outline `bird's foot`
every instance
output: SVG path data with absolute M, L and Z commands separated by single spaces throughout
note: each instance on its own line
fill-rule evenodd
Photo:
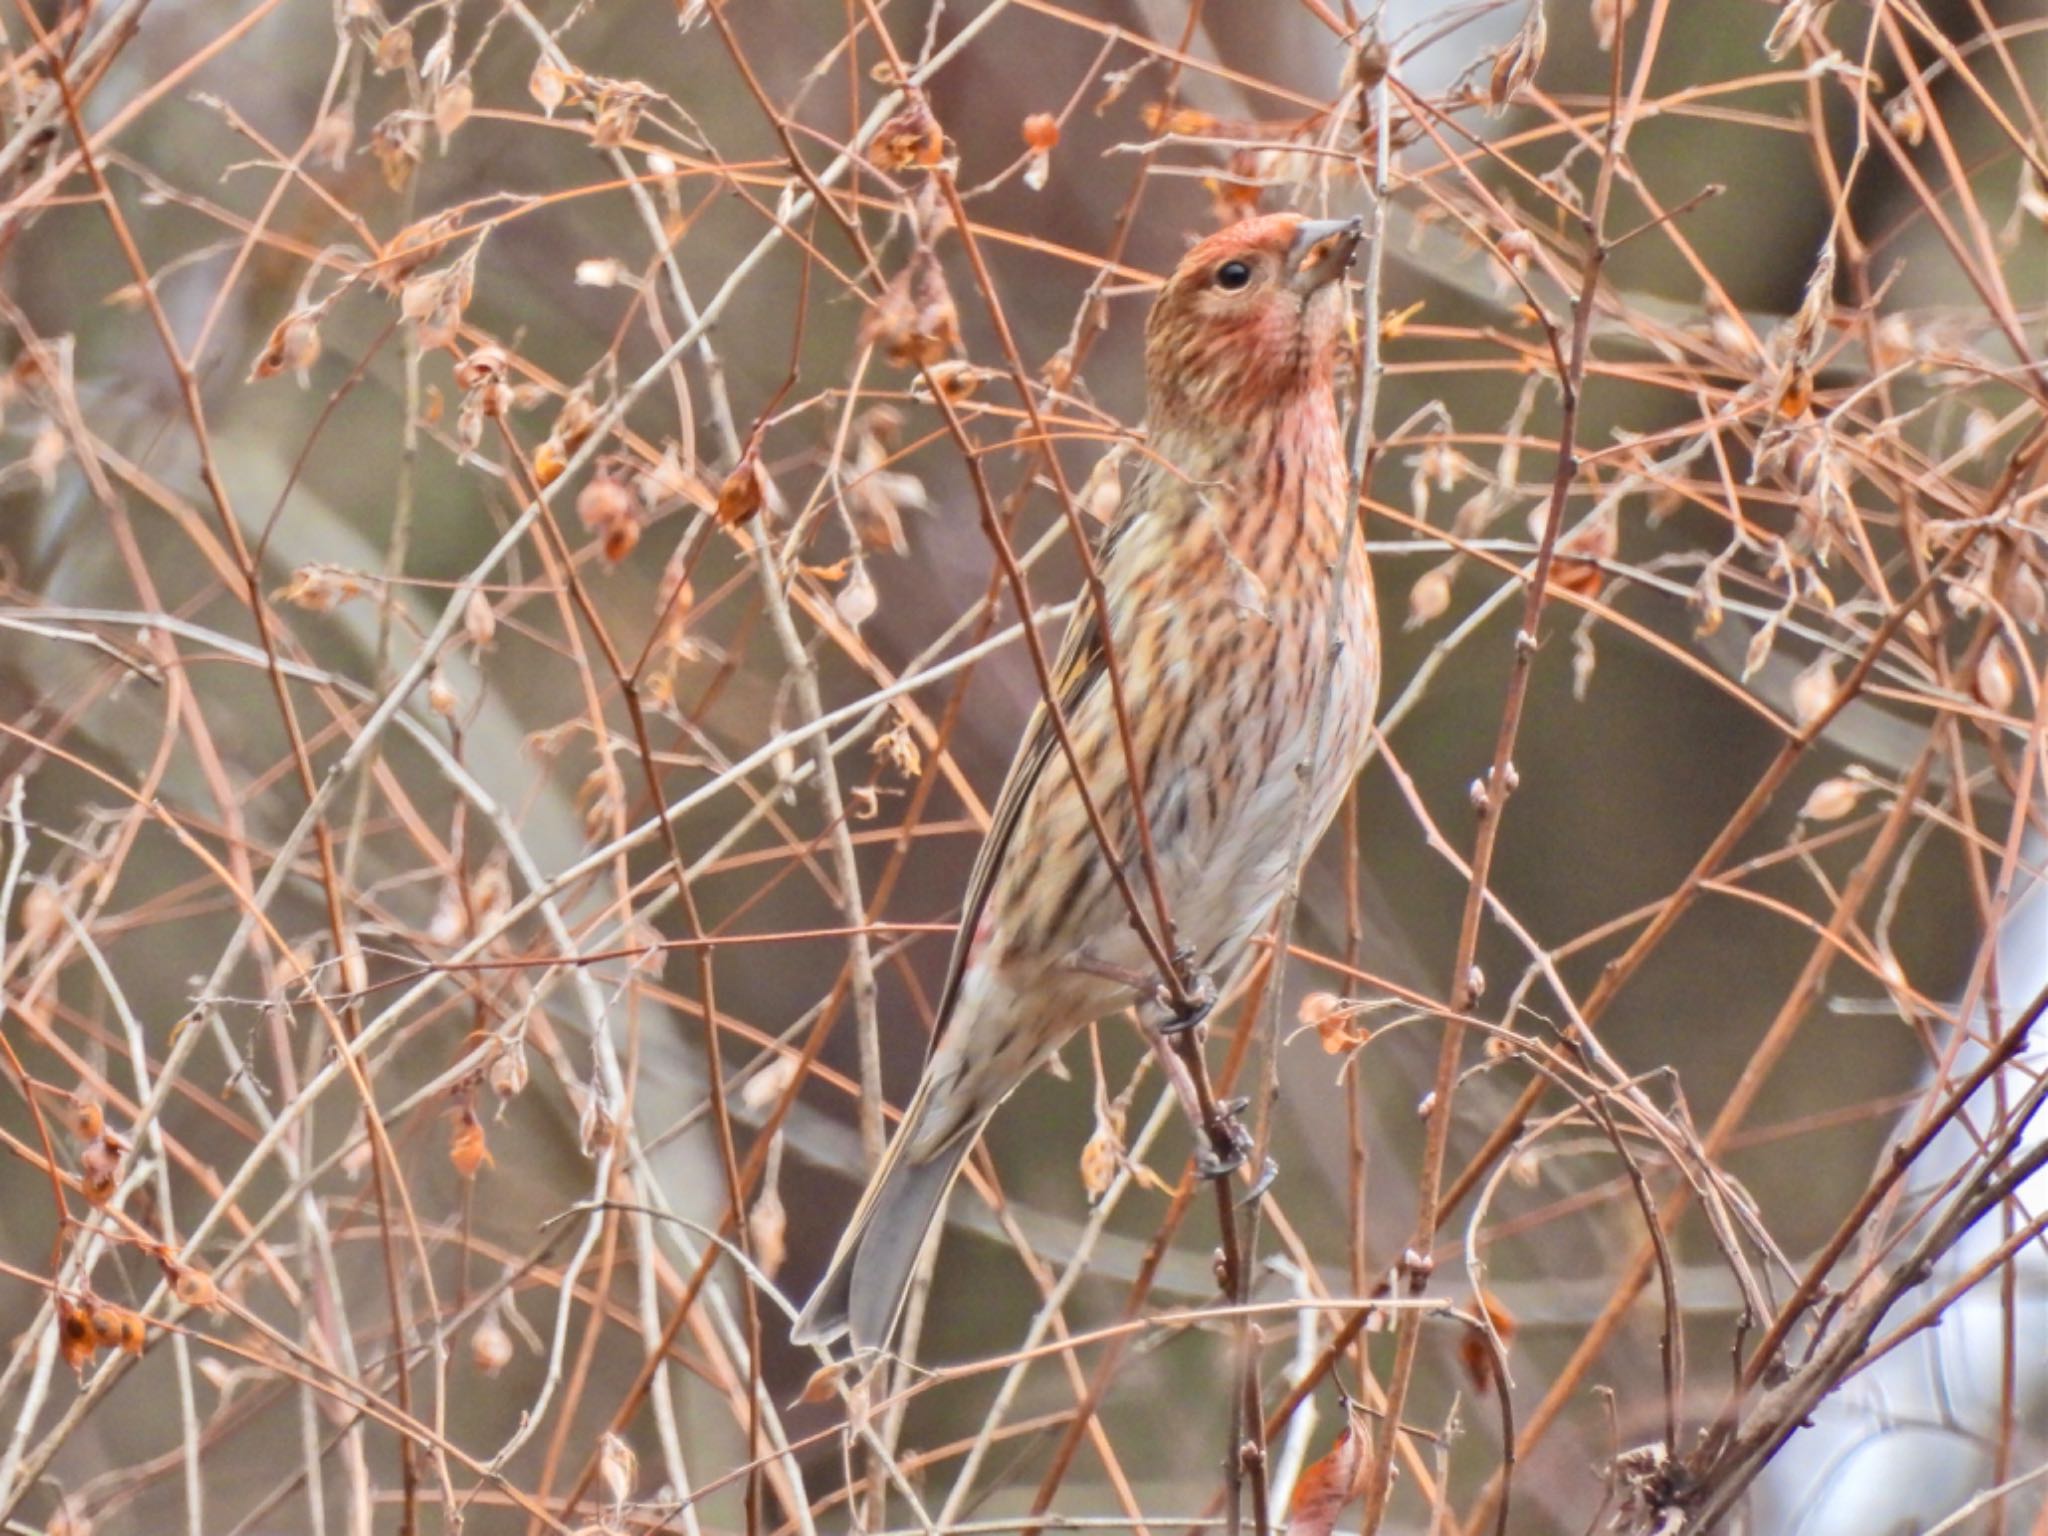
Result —
M 1253 1147 L 1252 1138 L 1238 1117 L 1248 1105 L 1248 1100 L 1237 1098 L 1217 1102 L 1204 1128 L 1208 1144 L 1198 1148 L 1195 1157 L 1197 1174 L 1204 1179 L 1215 1180 L 1229 1177 L 1245 1164 Z M 1268 1176 L 1262 1171 L 1262 1180 Z
M 1157 993 L 1158 1004 L 1167 1017 L 1158 1027 L 1158 1034 L 1170 1039 L 1201 1027 L 1215 1007 L 1218 997 L 1214 982 L 1205 974 L 1195 974 L 1191 985 L 1184 986 L 1185 1002 L 1177 1004 L 1170 989 L 1162 986 Z
M 1277 1180 L 1279 1170 L 1275 1159 L 1268 1157 L 1263 1160 L 1258 1176 L 1237 1203 L 1240 1208 L 1251 1206 L 1265 1195 Z

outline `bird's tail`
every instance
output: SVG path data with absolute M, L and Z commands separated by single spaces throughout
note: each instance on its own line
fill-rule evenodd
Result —
M 920 1129 L 928 1093 L 920 1088 L 853 1215 L 825 1273 L 792 1329 L 792 1341 L 800 1345 L 827 1343 L 849 1332 L 856 1350 L 882 1347 L 894 1331 L 921 1251 L 980 1129 L 979 1120 L 960 1128 L 936 1150 L 913 1157 L 911 1150 Z

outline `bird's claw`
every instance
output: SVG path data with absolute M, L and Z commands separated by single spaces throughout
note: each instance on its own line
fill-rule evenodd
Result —
M 1278 1164 L 1269 1156 L 1263 1160 L 1260 1172 L 1250 1187 L 1237 1203 L 1240 1208 L 1248 1207 L 1256 1202 L 1268 1192 L 1278 1178 Z
M 1159 1035 L 1170 1038 L 1184 1034 L 1201 1026 L 1215 1007 L 1218 993 L 1207 975 L 1197 975 L 1188 990 L 1186 1005 L 1176 1005 L 1167 989 L 1162 988 L 1160 1002 L 1169 1016 L 1159 1027 Z
M 1195 1159 L 1197 1175 L 1208 1180 L 1218 1180 L 1230 1176 L 1245 1164 L 1252 1149 L 1252 1138 L 1236 1117 L 1247 1101 L 1235 1099 L 1218 1103 L 1216 1116 L 1207 1129 L 1208 1143 L 1197 1148 Z M 1261 1179 L 1268 1180 L 1271 1175 L 1262 1170 Z

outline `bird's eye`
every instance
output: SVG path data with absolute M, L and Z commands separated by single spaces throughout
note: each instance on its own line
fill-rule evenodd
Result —
M 1231 260 L 1220 266 L 1214 275 L 1217 286 L 1228 291 L 1241 290 L 1249 284 L 1253 275 L 1251 266 L 1243 260 Z

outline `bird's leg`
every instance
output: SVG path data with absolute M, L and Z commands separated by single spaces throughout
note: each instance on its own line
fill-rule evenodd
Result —
M 1191 1126 L 1199 1132 L 1204 1122 L 1201 1100 L 1195 1077 L 1170 1036 L 1155 1019 L 1151 1007 L 1142 1007 L 1139 1012 L 1145 1035 L 1168 1081 L 1174 1089 Z
M 1206 1020 L 1218 1000 L 1218 993 L 1213 981 L 1207 974 L 1193 970 L 1194 950 L 1184 947 L 1176 951 L 1174 958 L 1180 984 L 1178 997 L 1163 982 L 1156 991 L 1160 1009 L 1169 1016 L 1159 1027 L 1162 1033 L 1169 1037 L 1197 1030 Z
M 1197 1173 L 1205 1179 L 1223 1179 L 1242 1167 L 1252 1148 L 1252 1139 L 1239 1118 L 1249 1101 L 1241 1098 L 1217 1099 L 1211 1087 L 1202 1052 L 1200 1025 L 1216 1004 L 1217 991 L 1206 975 L 1197 975 L 1188 991 L 1189 1004 L 1178 1008 L 1163 985 L 1138 1010 L 1145 1032 L 1194 1129 L 1202 1140 L 1195 1153 Z M 1269 1164 L 1252 1195 L 1262 1193 L 1276 1171 Z

